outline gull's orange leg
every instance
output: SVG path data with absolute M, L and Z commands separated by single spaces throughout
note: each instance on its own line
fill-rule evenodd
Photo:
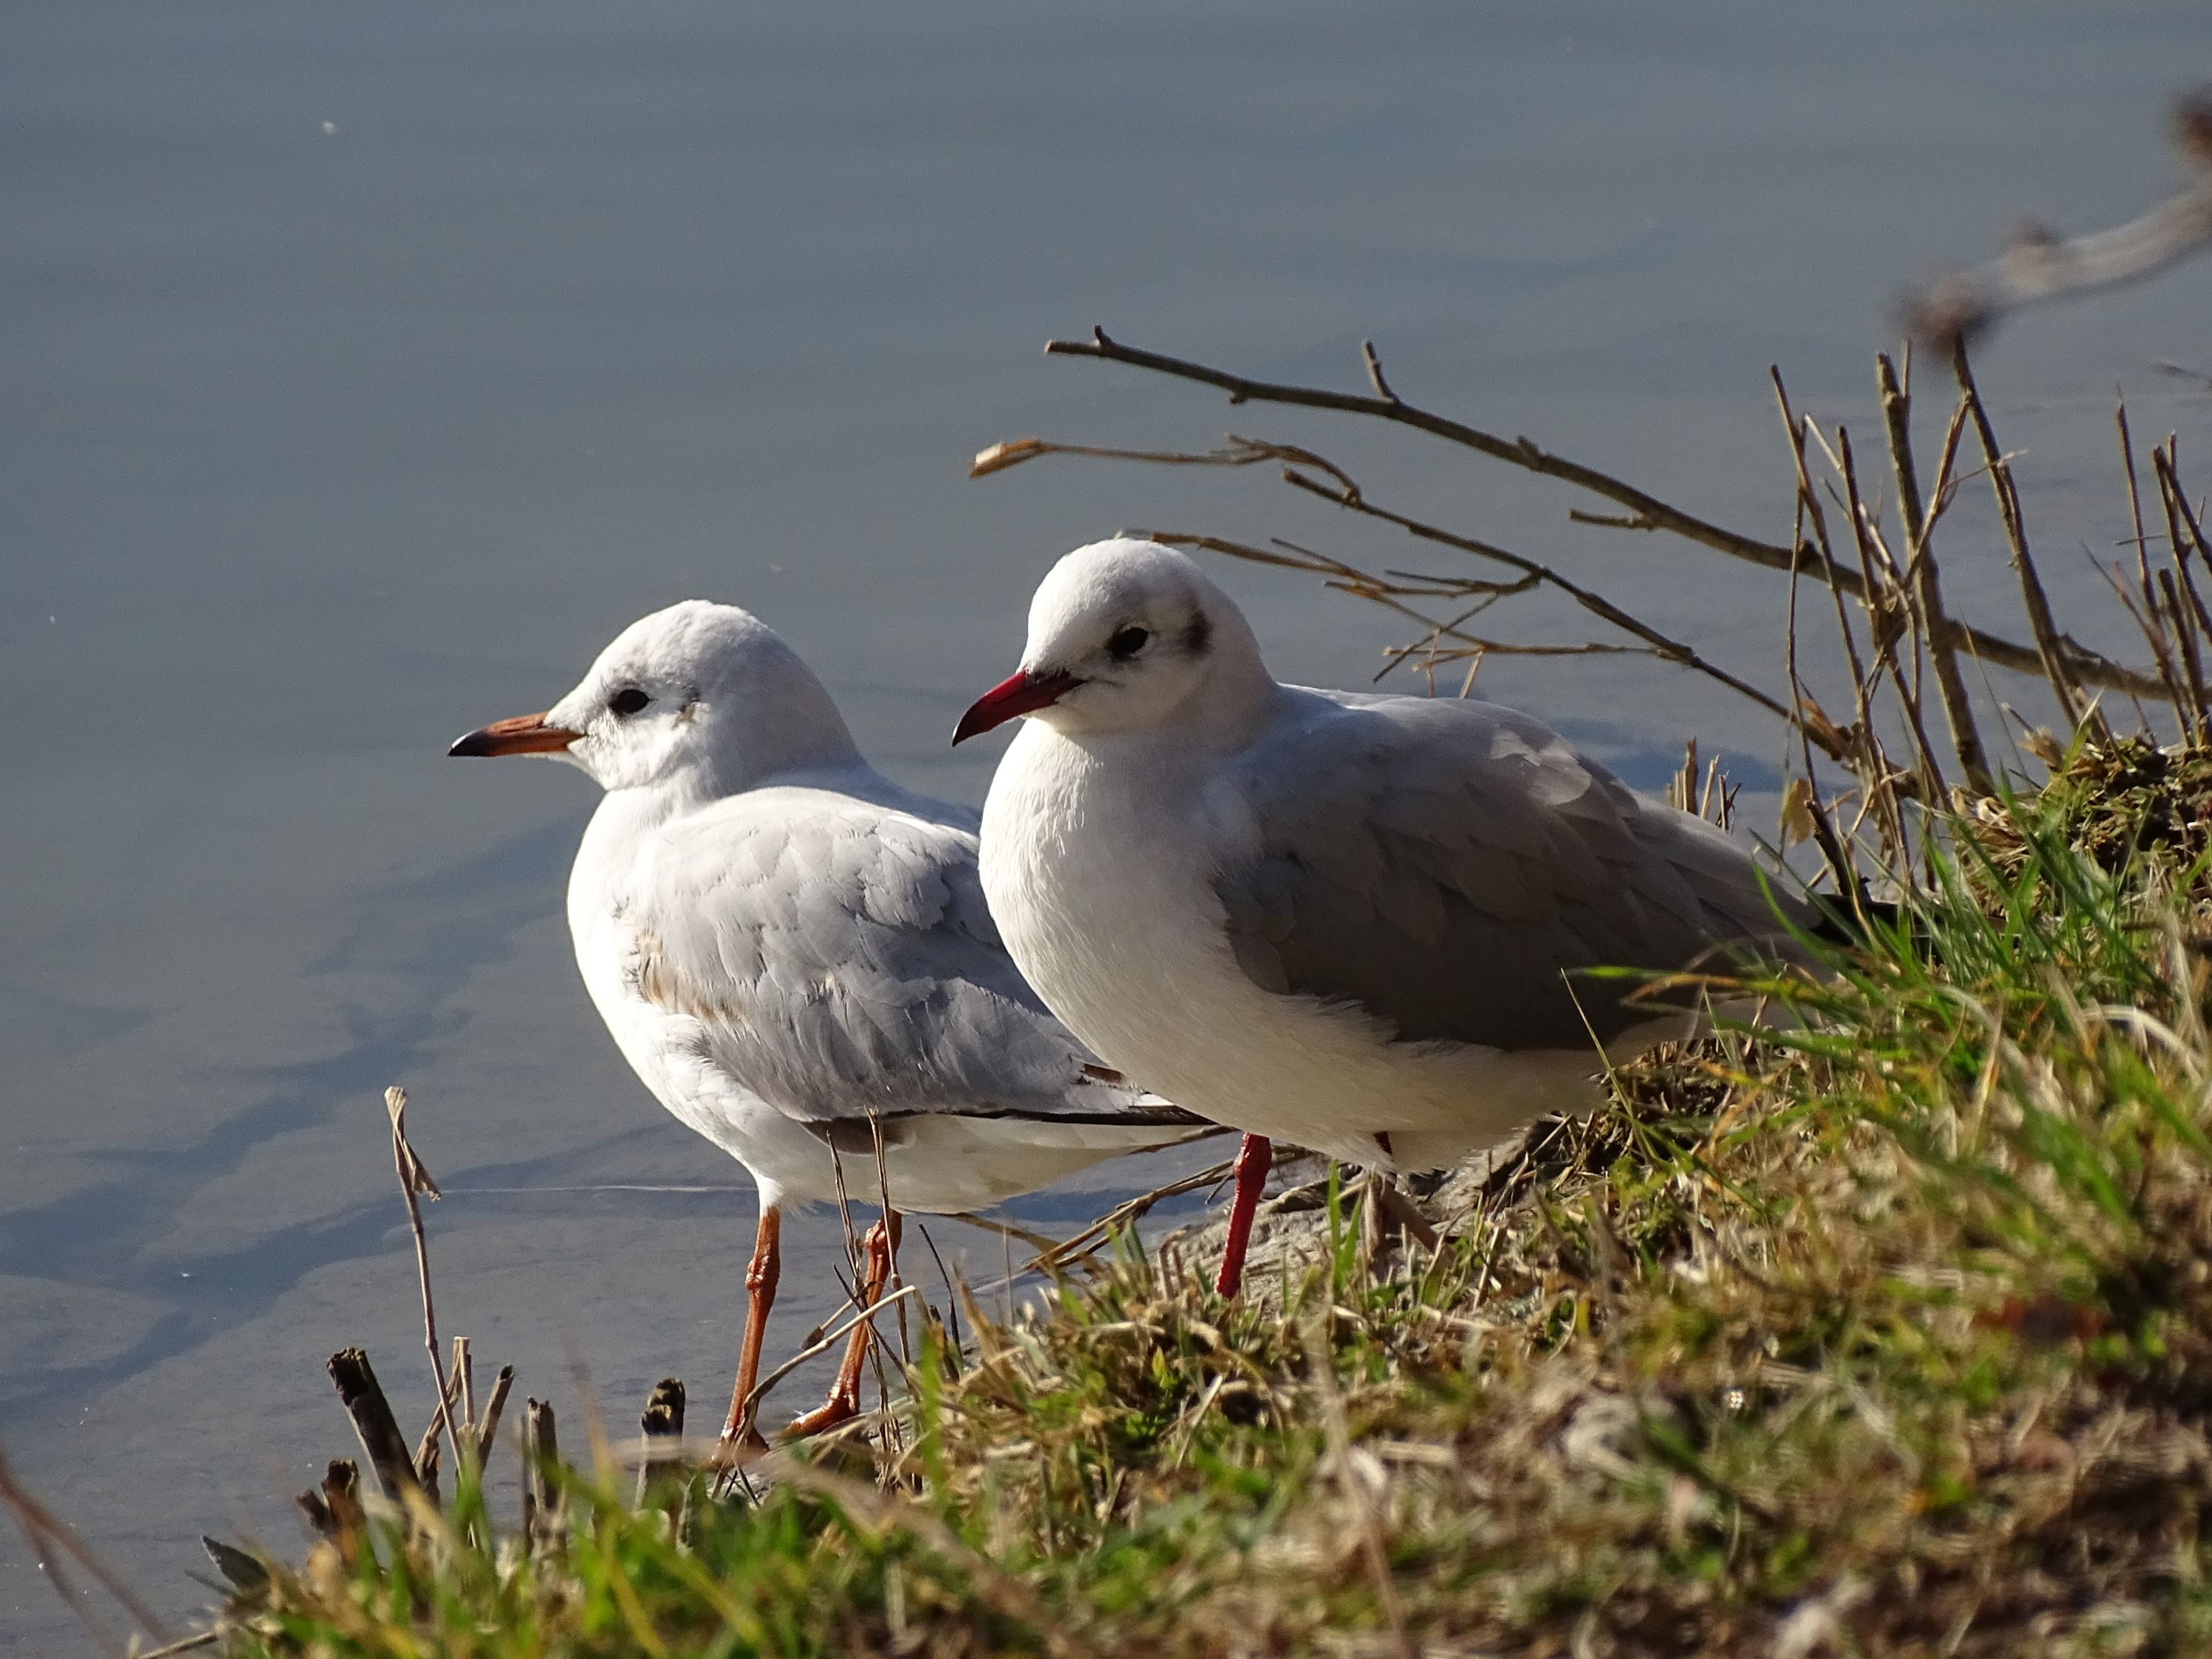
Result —
M 840 1370 L 823 1404 L 794 1420 L 783 1432 L 787 1438 L 815 1434 L 858 1415 L 862 1373 L 872 1336 L 872 1324 L 865 1321 L 853 1330 Z M 892 1211 L 869 1229 L 863 1240 L 867 1261 L 858 1306 L 866 1309 L 881 1299 L 891 1274 L 901 1231 L 900 1216 Z
M 766 1443 L 748 1416 L 747 1405 L 757 1382 L 766 1326 L 780 1279 L 780 1207 L 770 1205 L 761 1208 L 754 1251 L 745 1276 L 748 1307 L 735 1385 L 721 1439 L 725 1446 L 741 1441 L 747 1449 L 764 1449 Z
M 1234 1297 L 1239 1291 L 1254 1218 L 1272 1164 L 1272 1146 L 1267 1138 L 1248 1133 L 1243 1136 L 1234 1164 L 1235 1188 L 1222 1258 L 1218 1273 L 1216 1290 L 1224 1297 Z

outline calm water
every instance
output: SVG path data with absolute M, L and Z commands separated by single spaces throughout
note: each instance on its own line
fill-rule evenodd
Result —
M 781 626 L 825 673 L 874 756 L 912 784 L 979 799 L 992 755 L 943 746 L 957 709 L 1013 661 L 1029 586 L 1057 551 L 1125 524 L 1280 534 L 1386 561 L 1404 551 L 1266 480 L 1048 463 L 971 485 L 964 459 L 1012 434 L 1205 444 L 1223 431 L 1328 441 L 1371 486 L 1571 568 L 1771 682 L 1778 592 L 1692 552 L 1568 525 L 1566 496 L 1439 449 L 1249 408 L 1037 348 L 1085 326 L 1271 374 L 1357 384 L 1357 342 L 1375 337 L 1401 392 L 1606 464 L 1724 520 L 1780 535 L 1788 506 L 1764 369 L 1778 361 L 1804 403 L 1855 417 L 1893 296 L 1938 264 L 1982 254 L 2020 213 L 2081 229 L 2141 210 L 2173 182 L 2159 131 L 2165 97 L 2212 64 L 2212 21 L 2199 0 L 2116 6 L 1551 7 L 1121 7 L 1085 17 L 991 6 L 75 4 L 15 10 L 1 75 L 6 467 L 0 498 L 0 1424 L 22 1469 L 166 1607 L 189 1609 L 202 1528 L 293 1538 L 283 1498 L 349 1439 L 320 1370 L 331 1348 L 366 1340 L 413 1407 L 427 1392 L 378 1093 L 408 1085 L 421 1148 L 453 1195 L 432 1212 L 446 1324 L 566 1401 L 565 1340 L 617 1413 L 672 1370 L 710 1401 L 729 1361 L 752 1202 L 741 1171 L 664 1118 L 622 1065 L 577 985 L 556 908 L 589 786 L 560 768 L 448 765 L 445 743 L 486 719 L 543 707 L 623 622 L 690 593 L 739 600 Z M 2151 364 L 2212 360 L 2212 264 L 2021 321 L 1981 357 L 2061 597 L 2086 635 L 2121 644 L 2080 549 L 2119 533 L 2106 404 L 2128 380 L 2142 430 L 2203 445 L 2212 402 Z M 1542 710 L 1647 782 L 1690 730 L 1771 781 L 1777 740 L 1754 714 L 1646 662 L 1486 670 L 1490 692 Z M 1286 677 L 1356 684 L 1397 629 L 1291 578 L 1231 570 Z M 54 1601 L 10 1535 L 0 1538 L 0 1644 L 64 1644 Z M 2015 627 L 1990 544 L 1962 524 L 1950 578 L 1962 608 Z M 779 1344 L 819 1316 L 826 1220 L 799 1228 Z M 1040 1225 L 1090 1212 L 1152 1172 L 1118 1168 L 1018 1208 Z M 1579 637 L 1572 617 L 1528 611 L 1512 630 Z

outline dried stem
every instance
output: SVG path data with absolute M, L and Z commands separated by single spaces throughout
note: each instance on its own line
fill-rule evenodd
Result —
M 2212 90 L 2198 90 L 2179 102 L 2172 126 L 2178 148 L 2197 176 L 2191 185 L 2143 215 L 2112 228 L 2068 240 L 2033 222 L 2020 227 L 2005 252 L 1976 270 L 1947 276 L 1907 304 L 1906 319 L 1916 335 L 1947 351 L 1953 350 L 2010 313 L 2047 299 L 2142 279 L 2212 242 Z
M 1934 519 L 1923 506 L 1911 444 L 1910 400 L 1887 353 L 1876 356 L 1878 386 L 1899 495 L 1899 511 L 1906 533 L 1907 567 L 1920 641 L 1929 653 L 1955 754 L 1968 786 L 1979 793 L 1991 793 L 1992 782 L 1969 694 L 1959 663 L 1953 630 L 1929 547 Z M 1963 409 L 1954 416 L 1939 470 L 1936 498 L 1940 508 L 1964 417 Z
M 2062 641 L 2052 617 L 2047 597 L 2028 547 L 2020 501 L 2008 459 L 1999 444 L 1976 386 L 1963 337 L 1954 343 L 1950 356 L 1953 369 L 1983 450 L 1987 471 L 2022 589 L 2023 600 L 2043 666 L 2043 677 L 2050 685 L 2069 733 L 2079 730 L 2089 712 L 2073 681 Z
M 452 1395 L 438 1342 L 430 1268 L 418 1197 L 441 1198 L 441 1191 L 408 1141 L 404 1120 L 408 1097 L 404 1090 L 395 1085 L 386 1089 L 385 1099 L 390 1119 L 395 1169 L 407 1210 L 418 1269 L 418 1285 L 424 1325 L 424 1339 L 437 1391 L 437 1413 L 446 1434 L 453 1446 L 457 1468 L 463 1455 L 461 1437 L 453 1423 L 451 1410 Z
M 1251 402 L 1340 410 L 1413 428 L 1506 464 L 1565 482 L 1630 509 L 1627 520 L 1602 520 L 1638 529 L 1662 530 L 1763 568 L 1837 581 L 1857 598 L 1862 583 L 1856 572 L 1831 569 L 1817 549 L 1783 547 L 1726 529 L 1666 503 L 1620 479 L 1546 451 L 1525 438 L 1509 441 L 1392 397 L 1388 398 L 1259 380 L 1121 343 L 1096 327 L 1090 341 L 1048 341 L 1048 354 L 1085 356 L 1121 363 L 1219 388 L 1236 404 Z M 2061 637 L 2066 671 L 2079 683 L 2163 700 L 2166 684 L 2154 674 L 2112 662 L 2075 641 Z M 1948 617 L 1942 637 L 1954 648 L 1999 666 L 2039 676 L 2045 672 L 2041 651 Z M 983 453 L 1005 452 L 1004 465 L 1054 450 L 1055 447 L 1024 438 Z

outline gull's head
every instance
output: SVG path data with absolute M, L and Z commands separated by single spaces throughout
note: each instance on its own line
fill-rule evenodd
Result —
M 577 686 L 542 714 L 501 720 L 465 735 L 448 751 L 458 757 L 539 753 L 574 763 L 610 791 L 683 781 L 703 795 L 726 793 L 777 772 L 858 759 L 849 732 L 820 682 L 779 635 L 745 610 L 694 599 L 674 605 L 630 624 L 603 651 Z
M 956 744 L 1024 714 L 1069 735 L 1139 730 L 1188 721 L 1202 727 L 1242 718 L 1255 688 L 1270 685 L 1249 625 L 1232 600 L 1185 554 L 1155 542 L 1123 538 L 1089 544 L 1066 556 L 1049 572 L 1033 596 L 1021 668 L 970 706 L 954 732 Z

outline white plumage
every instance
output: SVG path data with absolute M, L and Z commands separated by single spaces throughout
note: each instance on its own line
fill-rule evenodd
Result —
M 1127 539 L 1078 549 L 1051 571 L 1035 597 L 1021 671 L 971 708 L 960 735 L 1030 714 L 994 778 L 982 818 L 982 881 L 1009 951 L 1054 1012 L 1109 1063 L 1213 1121 L 1363 1164 L 1415 1170 L 1442 1167 L 1541 1115 L 1596 1103 L 1599 1040 L 1616 1059 L 1692 1028 L 1690 1016 L 1627 1000 L 1638 986 L 1579 969 L 1729 968 L 1722 946 L 1786 933 L 1753 860 L 1714 825 L 1632 792 L 1528 715 L 1469 700 L 1351 696 L 1278 684 L 1236 605 L 1183 554 Z
M 866 764 L 825 689 L 778 635 L 738 608 L 689 601 L 641 619 L 609 646 L 578 686 L 543 714 L 497 723 L 459 740 L 454 754 L 544 753 L 576 764 L 607 790 L 580 847 L 567 894 L 571 933 L 585 986 L 627 1060 L 667 1110 L 746 1165 L 761 1190 L 761 1238 L 745 1359 L 754 1363 L 775 1274 L 775 1215 L 783 1199 L 834 1200 L 840 1171 L 854 1198 L 873 1200 L 880 1140 L 893 1210 L 964 1211 L 1031 1190 L 1101 1158 L 1189 1138 L 1196 1121 L 1102 1067 L 1031 992 L 1000 945 L 979 885 L 974 813 L 900 787 Z

